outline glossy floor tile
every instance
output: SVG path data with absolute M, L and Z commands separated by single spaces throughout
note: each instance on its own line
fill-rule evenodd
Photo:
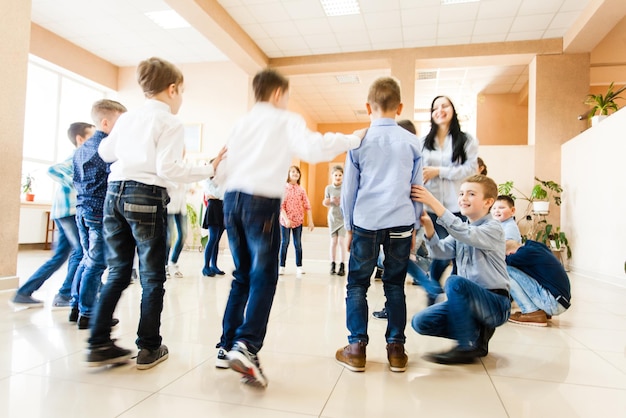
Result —
M 573 308 L 543 328 L 506 324 L 497 330 L 490 345 L 490 354 L 475 365 L 447 366 L 433 364 L 421 359 L 426 352 L 448 349 L 453 343 L 442 339 L 417 335 L 408 325 L 406 332 L 409 363 L 406 373 L 393 373 L 388 370 L 384 337 L 387 322 L 371 318 L 369 325 L 368 361 L 365 373 L 352 373 L 334 362 L 334 352 L 347 343 L 345 323 L 345 277 L 328 276 L 327 229 L 321 228 L 303 234 L 305 276 L 296 278 L 292 247 L 288 258 L 287 273 L 280 277 L 264 347 L 259 356 L 270 385 L 264 391 L 241 384 L 238 373 L 215 368 L 216 345 L 221 332 L 221 320 L 230 286 L 230 276 L 201 277 L 202 253 L 195 251 L 184 251 L 180 264 L 185 277 L 167 281 L 161 331 L 170 352 L 169 359 L 152 369 L 139 372 L 132 361 L 119 367 L 87 368 L 83 364 L 88 333 L 67 322 L 68 310 L 52 310 L 50 303 L 64 276 L 64 269 L 53 276 L 34 296 L 47 302 L 43 308 L 17 310 L 9 304 L 13 291 L 0 292 L 0 417 L 277 417 L 318 417 L 337 418 L 366 417 L 626 417 L 626 289 L 572 274 Z M 125 292 L 114 315 L 121 320 L 112 333 L 122 347 L 133 348 L 139 313 L 141 286 L 133 283 Z M 50 251 L 23 251 L 19 253 L 18 275 L 24 280 L 50 256 Z M 426 293 L 406 282 L 408 312 L 412 314 L 426 307 Z M 379 309 L 385 304 L 381 282 L 373 281 L 368 297 L 370 311 Z M 220 256 L 220 268 L 232 272 L 232 261 L 226 248 Z

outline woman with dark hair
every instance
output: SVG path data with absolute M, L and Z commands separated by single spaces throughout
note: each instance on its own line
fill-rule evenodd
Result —
M 456 110 L 451 100 L 445 96 L 436 96 L 431 105 L 431 128 L 428 134 L 421 139 L 424 165 L 423 170 L 424 185 L 444 206 L 460 218 L 464 219 L 460 212 L 457 198 L 461 183 L 467 177 L 476 173 L 478 166 L 478 141 L 470 135 L 461 130 Z M 430 271 L 431 277 L 438 281 L 451 260 L 432 260 Z M 449 234 L 443 227 L 436 223 L 437 217 L 432 211 L 430 207 L 426 206 L 426 210 L 433 222 L 440 240 Z M 429 305 L 435 302 L 429 296 Z

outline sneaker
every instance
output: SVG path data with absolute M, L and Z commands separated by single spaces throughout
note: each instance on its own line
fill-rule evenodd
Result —
M 382 310 L 378 311 L 374 311 L 372 314 L 373 317 L 377 319 L 383 320 L 387 320 L 388 319 L 388 315 L 385 307 Z
M 52 302 L 52 306 L 55 308 L 67 308 L 71 306 L 71 297 L 65 296 L 62 295 L 57 293 L 54 297 Z
M 281 266 L 280 268 L 279 266 L 279 275 L 284 275 L 285 273 L 285 267 Z
M 22 295 L 17 292 L 12 300 L 12 304 L 16 306 L 28 308 L 43 307 L 44 303 L 43 301 L 36 299 L 29 295 Z
M 393 372 L 402 372 L 406 371 L 406 367 L 408 362 L 408 357 L 404 349 L 404 345 L 401 343 L 390 343 L 386 345 L 387 352 L 387 356 L 389 364 L 390 370 Z
M 375 277 L 374 275 L 375 280 L 382 280 L 383 271 L 384 270 L 378 267 L 376 268 Z
M 131 272 L 131 282 L 138 280 L 138 276 L 137 269 L 133 268 Z
M 170 266 L 173 272 L 173 276 L 176 278 L 182 278 L 184 277 L 182 272 L 180 270 L 178 265 L 176 264 L 171 264 Z
M 112 364 L 117 364 L 124 363 L 131 358 L 131 351 L 117 346 L 112 341 L 104 345 L 88 348 L 85 364 L 90 367 L 97 367 Z
M 340 263 L 338 272 L 337 273 L 338 276 L 344 276 L 345 274 L 345 266 L 343 262 L 341 263 Z
M 366 357 L 366 343 L 360 341 L 360 342 L 350 344 L 336 351 L 336 356 L 335 356 L 338 363 L 350 370 L 354 372 L 361 372 L 365 371 Z
M 161 343 L 161 346 L 154 350 L 150 350 L 146 348 L 141 348 L 137 357 L 137 369 L 142 370 L 150 369 L 168 358 L 169 352 L 167 346 Z
M 336 273 L 336 264 L 333 260 L 333 262 L 331 262 L 331 266 L 329 274 L 331 275 L 335 275 Z
M 527 313 L 517 312 L 510 315 L 509 321 L 513 323 L 524 325 L 533 326 L 546 327 L 548 320 L 546 314 L 543 310 L 538 310 L 533 312 Z
M 77 322 L 78 329 L 89 329 L 90 325 L 90 317 L 82 315 L 79 315 L 76 322 Z M 111 323 L 111 327 L 115 326 L 119 323 L 119 319 L 115 318 L 112 318 Z M 70 322 L 74 322 L 75 321 L 71 321 L 71 316 L 70 318 Z
M 219 346 L 216 360 L 215 367 L 221 369 L 227 369 L 230 367 L 229 362 L 227 355 L 228 355 L 228 351 L 223 348 L 224 347 Z
M 263 374 L 257 355 L 249 352 L 245 343 L 238 341 L 227 354 L 230 368 L 242 374 L 246 377 L 246 383 L 255 386 L 262 387 L 266 387 L 268 383 L 267 380 Z
M 303 268 L 301 267 L 297 267 L 296 272 L 296 276 L 302 276 L 302 275 L 306 274 Z
M 70 322 L 77 322 L 79 317 L 79 309 L 76 307 L 72 307 L 69 315 L 68 320 Z

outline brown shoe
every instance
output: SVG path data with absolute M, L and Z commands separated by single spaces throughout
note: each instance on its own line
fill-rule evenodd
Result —
M 365 370 L 366 358 L 366 343 L 362 341 L 345 346 L 336 351 L 336 358 L 337 362 L 353 372 L 362 372 Z
M 536 311 L 524 314 L 520 312 L 512 313 L 509 319 L 510 322 L 523 325 L 544 327 L 547 326 L 548 319 L 546 313 L 542 310 L 538 310 Z
M 389 363 L 390 370 L 393 372 L 404 372 L 408 361 L 408 357 L 404 349 L 404 345 L 401 343 L 390 343 L 386 345 L 387 352 L 387 356 Z

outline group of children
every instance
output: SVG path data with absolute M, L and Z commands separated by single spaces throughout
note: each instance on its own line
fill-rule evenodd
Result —
M 175 117 L 182 103 L 184 87 L 182 72 L 168 61 L 152 58 L 138 64 L 138 81 L 147 99 L 142 107 L 128 112 L 117 102 L 105 101 L 95 120 L 97 130 L 74 157 L 74 179 L 78 192 L 77 223 L 85 256 L 78 269 L 83 269 L 78 284 L 76 321 L 91 329 L 86 361 L 91 367 L 128 361 L 132 351 L 117 346 L 111 338 L 113 313 L 124 289 L 130 284 L 135 250 L 139 258 L 140 280 L 143 290 L 136 344 L 139 349 L 137 369 L 148 369 L 168 358 L 169 349 L 162 343 L 160 324 L 165 282 L 168 188 L 172 185 L 212 178 L 223 192 L 223 219 L 234 264 L 233 279 L 223 317 L 216 366 L 241 372 L 244 383 L 265 388 L 268 383 L 257 354 L 262 349 L 279 274 L 283 274 L 290 233 L 295 238 L 297 274 L 303 274 L 301 244 L 304 211 L 308 211 L 309 229 L 313 228 L 309 202 L 300 184 L 300 169 L 290 165 L 293 157 L 313 163 L 330 160 L 348 150 L 344 171 L 339 165 L 332 170 L 332 184 L 326 187 L 323 205 L 329 208 L 328 218 L 331 235 L 331 274 L 345 275 L 345 248 L 351 252 L 347 272 L 346 323 L 349 331 L 348 345 L 336 351 L 336 360 L 351 371 L 365 371 L 368 309 L 367 292 L 381 247 L 384 255 L 382 279 L 387 311 L 386 349 L 391 372 L 405 372 L 408 360 L 404 347 L 407 316 L 404 283 L 417 230 L 423 227 L 426 244 L 432 258 L 456 261 L 456 270 L 445 284 L 446 301 L 433 304 L 413 317 L 411 323 L 417 333 L 455 339 L 458 345 L 446 352 L 429 354 L 429 360 L 447 364 L 468 363 L 488 354 L 488 343 L 496 327 L 509 320 L 511 299 L 518 290 L 509 279 L 505 257 L 505 219 L 494 219 L 507 211 L 496 205 L 493 216 L 489 213 L 497 197 L 497 188 L 492 179 L 480 174 L 463 179 L 456 202 L 466 222 L 446 208 L 424 184 L 443 173 L 426 164 L 417 137 L 397 124 L 394 118 L 402 112 L 400 87 L 392 77 L 378 78 L 369 89 L 366 106 L 372 125 L 350 134 L 310 132 L 301 116 L 288 111 L 289 81 L 275 70 L 257 72 L 252 83 L 256 104 L 237 122 L 224 148 L 207 166 L 195 166 L 184 162 L 184 125 Z M 555 285 L 556 303 L 538 306 L 550 315 L 560 314 L 569 302 L 569 290 Z M 522 249 L 514 248 L 508 256 L 520 275 L 533 276 L 527 265 L 516 260 Z M 110 270 L 105 284 L 100 288 L 100 277 L 105 266 Z M 435 233 L 435 223 L 449 234 L 444 238 Z M 437 112 L 446 113 L 446 101 Z M 532 309 L 530 301 L 521 310 Z M 219 273 L 214 266 L 208 273 Z

